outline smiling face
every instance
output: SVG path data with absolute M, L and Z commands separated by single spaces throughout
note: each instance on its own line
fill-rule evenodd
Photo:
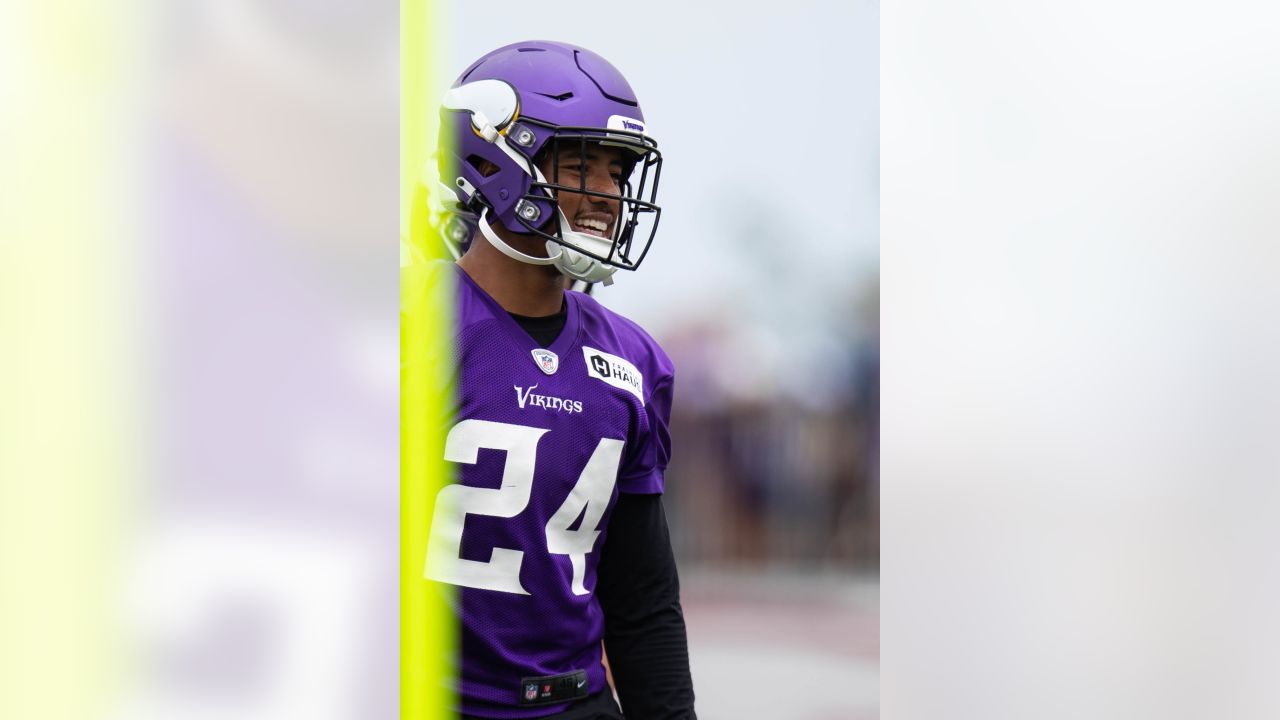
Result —
M 606 238 L 612 238 L 620 210 L 619 196 L 624 172 L 622 149 L 593 143 L 586 144 L 585 149 L 579 143 L 572 143 L 553 152 L 549 152 L 541 163 L 541 171 L 552 183 L 571 188 L 579 188 L 588 192 L 605 193 L 612 197 L 604 197 L 565 190 L 557 191 L 558 206 L 574 231 Z

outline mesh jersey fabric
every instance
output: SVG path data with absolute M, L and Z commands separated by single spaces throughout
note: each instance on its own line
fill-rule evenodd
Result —
M 540 717 L 562 710 L 569 705 L 520 706 L 521 678 L 586 671 L 588 692 L 597 693 L 608 688 L 600 658 L 604 616 L 594 591 L 599 554 L 608 534 L 609 518 L 619 493 L 661 494 L 670 452 L 669 420 L 675 368 L 657 343 L 639 327 L 580 292 L 565 292 L 566 326 L 547 349 L 557 356 L 557 368 L 548 374 L 531 353 L 539 345 L 463 271 L 458 269 L 456 313 L 457 405 L 450 436 L 462 426 L 501 436 L 537 437 L 533 452 L 515 452 L 478 445 L 473 461 L 455 464 L 457 485 L 511 493 L 513 453 L 532 462 L 527 504 L 511 517 L 469 512 L 462 516 L 458 558 L 473 565 L 492 562 L 496 549 L 520 552 L 517 591 L 468 586 L 463 578 L 454 597 L 460 619 L 459 708 L 464 714 L 496 718 Z M 608 470 L 607 503 L 594 527 L 599 533 L 577 568 L 572 555 L 552 551 L 550 524 L 562 506 L 576 507 L 589 466 Z M 594 509 L 590 500 L 566 531 L 581 532 Z M 610 443 L 621 443 L 620 451 L 610 456 Z

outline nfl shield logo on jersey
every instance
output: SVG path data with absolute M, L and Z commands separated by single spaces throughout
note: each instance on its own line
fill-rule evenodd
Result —
M 539 348 L 532 350 L 532 354 L 538 367 L 547 375 L 552 375 L 558 370 L 558 355 L 548 350 Z
M 538 692 L 537 684 L 525 684 L 524 695 L 525 700 L 531 701 L 537 698 Z

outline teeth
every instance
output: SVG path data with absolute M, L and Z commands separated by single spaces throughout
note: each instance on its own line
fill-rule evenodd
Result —
M 607 232 L 607 224 L 598 220 L 586 219 L 581 219 L 574 222 L 578 227 L 583 229 L 592 230 L 602 233 Z

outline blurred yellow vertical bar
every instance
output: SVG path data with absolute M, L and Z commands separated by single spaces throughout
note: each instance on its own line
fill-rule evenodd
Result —
M 414 206 L 421 207 L 422 168 L 431 159 L 438 123 L 442 0 L 401 0 L 400 232 L 401 236 L 401 592 L 401 718 L 418 720 L 454 717 L 450 677 L 456 654 L 456 623 L 443 598 L 424 578 L 425 550 L 434 501 L 438 488 L 448 480 L 443 459 L 443 421 L 449 400 L 451 292 L 429 283 L 426 263 L 433 255 L 424 224 L 414 221 Z
M 107 715 L 119 661 L 115 610 L 120 594 L 118 553 L 138 418 L 129 381 L 135 334 L 129 302 L 132 192 L 128 146 L 141 10 L 136 3 L 50 0 L 0 3 L 0 281 L 0 553 L 0 719 L 83 720 Z

